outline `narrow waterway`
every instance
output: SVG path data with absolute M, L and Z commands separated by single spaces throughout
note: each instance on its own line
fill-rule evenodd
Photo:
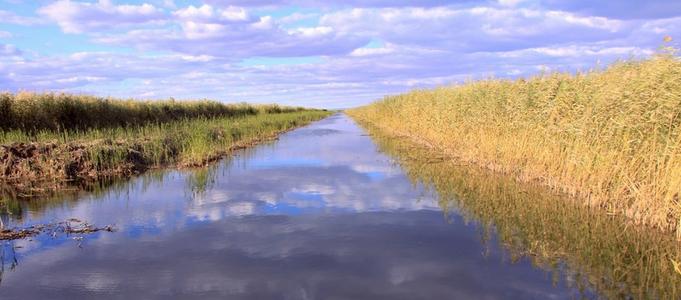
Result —
M 531 255 L 519 254 L 478 218 L 463 213 L 464 208 L 445 205 L 436 184 L 425 184 L 411 177 L 347 116 L 339 114 L 282 135 L 278 141 L 245 150 L 206 169 L 156 172 L 89 192 L 70 193 L 44 200 L 16 201 L 3 214 L 4 226 L 19 226 L 62 221 L 75 218 L 99 225 L 115 224 L 116 231 L 77 236 L 43 234 L 29 239 L 3 242 L 0 299 L 174 299 L 200 298 L 259 299 L 560 299 L 597 297 L 599 292 L 568 268 L 570 260 L 559 256 L 546 268 Z

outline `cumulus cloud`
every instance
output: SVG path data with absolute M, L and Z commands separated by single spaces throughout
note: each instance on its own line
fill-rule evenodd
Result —
M 39 18 L 22 16 L 10 11 L 4 10 L 0 10 L 0 24 L 3 23 L 27 26 L 41 24 L 45 22 Z
M 139 5 L 117 5 L 109 0 L 100 0 L 96 3 L 78 2 L 73 2 L 69 0 L 60 0 L 40 8 L 38 13 L 56 22 L 65 33 L 80 33 L 97 29 L 103 29 L 114 28 L 121 25 L 132 24 L 137 25 L 155 21 L 159 21 L 164 18 L 164 14 L 154 6 L 146 3 Z
M 335 6 L 368 7 L 427 7 L 474 3 L 484 3 L 490 1 L 482 0 L 333 0 L 329 1 L 313 0 L 226 0 L 207 0 L 207 2 L 218 5 L 260 6 L 275 6 L 290 5 L 313 6 Z
M 368 38 L 359 36 L 339 33 L 328 27 L 308 27 L 285 30 L 270 16 L 252 16 L 244 8 L 236 7 L 216 8 L 208 4 L 197 7 L 193 6 L 176 10 L 171 14 L 175 17 L 174 21 L 178 28 L 166 28 L 138 29 L 123 33 L 102 34 L 94 39 L 98 42 L 117 45 L 127 44 L 149 49 L 168 50 L 194 55 L 207 55 L 229 57 L 234 59 L 255 56 L 273 56 L 278 57 L 320 55 L 333 55 L 346 54 L 368 42 Z
M 532 75 L 540 71 L 539 66 L 552 70 L 588 69 L 598 62 L 607 62 L 621 57 L 644 56 L 651 53 L 649 48 L 585 46 L 539 47 L 500 52 L 459 53 L 454 59 L 450 52 L 411 47 L 395 47 L 388 45 L 378 48 L 361 48 L 353 55 L 325 58 L 320 61 L 302 64 L 263 66 L 242 66 L 234 61 L 220 56 L 179 54 L 151 56 L 91 52 L 75 54 L 67 57 L 40 57 L 6 62 L 4 69 L 0 63 L 0 72 L 13 72 L 14 80 L 3 82 L 3 89 L 58 89 L 126 97 L 130 96 L 160 98 L 168 97 L 185 98 L 209 97 L 229 101 L 269 102 L 275 100 L 284 104 L 299 105 L 304 97 L 303 104 L 320 107 L 346 107 L 361 104 L 389 93 L 403 92 L 414 88 L 429 87 L 491 76 L 508 77 Z M 97 77 L 98 81 L 86 81 Z
M 295 3 L 306 9 L 289 8 L 287 1 L 212 1 L 184 6 L 172 1 L 151 0 L 147 3 L 132 5 L 106 1 L 90 2 L 61 0 L 40 8 L 37 13 L 66 32 L 80 35 L 90 42 L 77 54 L 51 54 L 47 48 L 23 49 L 5 45 L 0 56 L 0 70 L 3 74 L 1 89 L 52 89 L 122 96 L 191 98 L 210 97 L 234 101 L 258 101 L 331 107 L 347 107 L 365 103 L 384 95 L 489 76 L 512 77 L 532 75 L 541 70 L 558 70 L 569 71 L 585 69 L 620 58 L 643 57 L 653 54 L 664 36 L 681 37 L 681 16 L 672 4 L 660 4 L 667 9 L 653 12 L 651 6 L 628 3 L 624 5 L 638 11 L 637 15 L 621 15 L 618 7 L 609 9 L 604 4 L 587 2 L 502 0 L 442 1 L 367 1 L 362 3 L 334 1 L 322 8 L 316 0 Z M 39 24 L 32 17 L 0 10 L 1 21 L 28 26 Z M 3 28 L 13 42 L 22 36 Z M 109 51 L 94 52 L 86 48 L 92 45 Z
M 617 20 L 613 20 L 601 17 L 584 17 L 565 12 L 484 7 L 462 9 L 443 7 L 432 8 L 354 9 L 336 12 L 322 16 L 320 23 L 342 32 L 379 37 L 392 43 L 444 49 L 448 51 L 502 51 L 562 43 L 596 42 L 626 35 L 631 29 L 630 24 Z
M 171 69 L 178 73 L 189 72 L 197 67 L 208 72 L 223 72 L 219 63 L 220 60 L 205 56 L 167 55 L 153 56 L 140 56 L 132 54 L 120 54 L 105 52 L 81 52 L 65 56 L 41 56 L 29 58 L 19 58 L 3 63 L 0 59 L 0 72 L 12 73 L 12 79 L 2 83 L 2 89 L 18 90 L 22 89 L 39 90 L 62 90 L 70 88 L 81 87 L 90 83 L 119 82 L 132 79 L 152 79 L 166 76 L 167 70 Z M 0 54 L 6 53 L 16 55 L 21 51 L 10 45 L 0 46 Z
M 186 8 L 177 10 L 172 14 L 183 20 L 194 21 L 199 20 L 203 21 L 224 22 L 240 22 L 253 20 L 244 8 L 231 6 L 223 9 L 215 9 L 211 6 L 205 4 L 199 7 L 191 6 Z
M 681 15 L 681 2 L 677 1 L 661 0 L 635 1 L 603 0 L 599 1 L 579 0 L 545 0 L 542 5 L 551 9 L 555 9 L 571 11 L 586 15 L 594 15 L 603 16 L 621 19 L 640 19 L 667 18 Z

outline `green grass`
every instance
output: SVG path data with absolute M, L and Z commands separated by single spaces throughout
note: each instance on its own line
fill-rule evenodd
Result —
M 13 95 L 11 114 L 16 117 L 21 109 L 29 111 L 32 106 L 42 107 L 43 111 L 23 112 L 28 115 L 10 128 L 0 131 L 0 180 L 23 184 L 32 181 L 58 181 L 123 176 L 141 172 L 149 168 L 165 166 L 201 166 L 226 154 L 231 150 L 276 137 L 277 134 L 328 116 L 332 112 L 271 105 L 225 105 L 214 102 L 137 102 L 125 100 L 106 100 L 92 97 L 48 94 Z M 92 115 L 83 121 L 56 122 L 75 107 L 87 110 L 82 115 Z M 95 117 L 111 111 L 122 114 L 107 121 L 97 121 Z M 59 112 L 43 108 L 58 105 L 68 103 L 69 109 Z M 130 112 L 129 119 L 125 118 L 125 112 Z M 98 111 L 98 105 L 106 108 Z M 158 114 L 148 112 L 158 110 Z
M 671 54 L 661 54 L 646 60 L 618 62 L 603 70 L 574 74 L 556 73 L 515 80 L 486 80 L 428 90 L 420 90 L 386 98 L 368 106 L 348 111 L 354 118 L 435 148 L 448 157 L 510 175 L 521 181 L 539 183 L 560 192 L 575 196 L 588 205 L 602 208 L 613 214 L 624 215 L 636 222 L 676 232 L 681 237 L 681 61 Z
M 135 127 L 129 127 L 106 129 L 95 129 L 80 133 L 62 134 L 42 131 L 38 136 L 23 135 L 14 131 L 0 134 L 1 143 L 33 142 L 39 145 L 55 145 L 55 149 L 51 150 L 50 154 L 37 159 L 24 161 L 27 165 L 17 169 L 28 173 L 18 173 L 16 178 L 24 178 L 28 175 L 36 178 L 45 177 L 58 178 L 68 175 L 61 173 L 67 172 L 66 166 L 75 160 L 73 152 L 81 150 L 85 160 L 81 165 L 84 169 L 78 170 L 79 174 L 68 174 L 85 177 L 84 171 L 100 174 L 116 173 L 132 171 L 137 163 L 143 167 L 176 164 L 186 166 L 201 165 L 222 155 L 231 149 L 249 145 L 255 142 L 271 138 L 280 132 L 300 126 L 328 115 L 326 111 L 303 111 L 290 113 L 268 114 L 233 118 L 195 119 Z

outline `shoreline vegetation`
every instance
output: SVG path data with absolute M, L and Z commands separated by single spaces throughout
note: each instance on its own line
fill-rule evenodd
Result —
M 681 295 L 681 245 L 672 235 L 656 230 L 630 225 L 626 217 L 619 215 L 607 215 L 557 194 L 537 184 L 519 182 L 510 176 L 464 165 L 451 159 L 438 150 L 415 142 L 411 138 L 386 135 L 386 131 L 365 123 L 363 125 L 376 143 L 379 150 L 395 160 L 413 184 L 424 186 L 428 191 L 433 191 L 446 219 L 455 221 L 460 215 L 467 224 L 472 224 L 479 230 L 481 239 L 489 248 L 485 251 L 495 251 L 495 244 L 499 245 L 512 263 L 529 259 L 534 266 L 543 269 L 556 285 L 565 284 L 581 292 L 574 298 L 593 298 L 597 295 L 607 299 L 678 299 Z
M 574 74 L 554 73 L 516 80 L 490 79 L 391 96 L 370 105 L 346 111 L 349 115 L 362 124 L 378 128 L 386 135 L 408 139 L 436 150 L 448 159 L 509 175 L 522 182 L 530 182 L 547 187 L 557 193 L 569 195 L 586 205 L 602 209 L 608 214 L 625 216 L 636 223 L 675 233 L 681 239 L 681 63 L 671 50 L 645 60 L 617 62 L 604 69 Z
M 213 101 L 176 101 L 172 100 L 150 101 L 140 101 L 54 93 L 39 94 L 35 93 L 1 93 L 0 101 L 0 181 L 17 189 L 19 196 L 27 196 L 61 188 L 69 182 L 131 176 L 151 168 L 168 167 L 190 167 L 201 166 L 225 156 L 231 151 L 276 138 L 281 133 L 304 125 L 330 115 L 331 111 L 272 105 L 227 104 Z

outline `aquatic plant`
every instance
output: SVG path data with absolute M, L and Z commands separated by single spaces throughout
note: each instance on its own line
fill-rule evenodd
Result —
M 636 222 L 676 232 L 681 239 L 681 61 L 666 47 L 664 52 L 645 60 L 616 62 L 605 69 L 576 73 L 551 73 L 518 80 L 491 79 L 391 96 L 367 106 L 347 111 L 355 119 L 378 126 L 383 130 L 432 147 L 452 159 L 511 175 L 520 181 L 540 183 L 562 193 L 573 195 L 588 205 L 602 208 L 610 213 L 624 215 Z

